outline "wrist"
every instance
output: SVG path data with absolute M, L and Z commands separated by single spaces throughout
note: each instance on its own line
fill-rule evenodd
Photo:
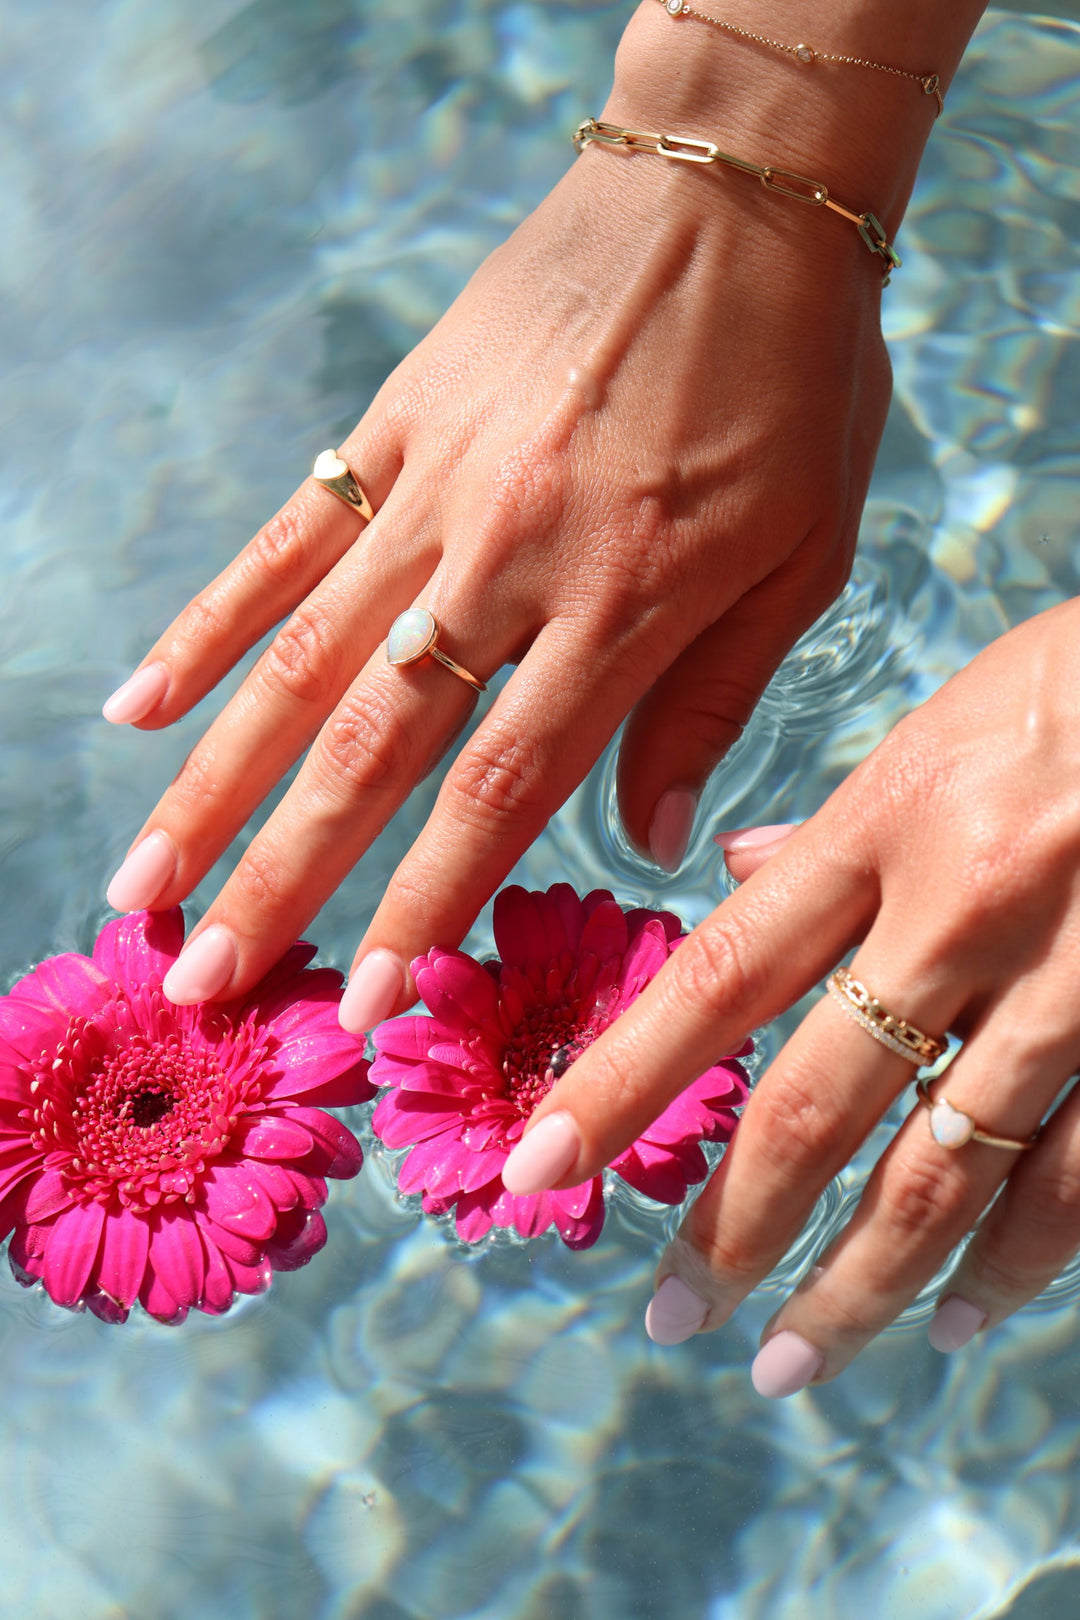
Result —
M 616 62 L 615 84 L 603 117 L 627 126 L 712 139 L 725 150 L 820 181 L 850 208 L 875 212 L 892 232 L 899 223 L 939 106 L 914 75 L 936 72 L 947 86 L 967 35 L 955 24 L 947 41 L 938 27 L 909 28 L 906 48 L 896 41 L 896 12 L 908 23 L 925 0 L 907 0 L 885 9 L 871 0 L 834 0 L 820 16 L 814 0 L 773 0 L 765 13 L 761 0 L 694 0 L 694 8 L 744 28 L 795 44 L 806 38 L 819 50 L 860 56 L 903 70 L 895 75 L 849 64 L 799 61 L 794 55 L 721 30 L 693 15 L 671 17 L 657 0 L 643 0 L 624 35 Z M 982 0 L 956 0 L 973 28 Z

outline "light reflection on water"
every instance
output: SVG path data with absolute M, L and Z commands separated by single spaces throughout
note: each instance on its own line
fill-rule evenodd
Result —
M 745 1370 L 759 1327 L 850 1206 L 900 1107 L 828 1195 L 786 1264 L 724 1332 L 663 1353 L 640 1330 L 652 1262 L 673 1217 L 622 1191 L 596 1250 L 492 1242 L 471 1256 L 392 1194 L 388 1160 L 375 1153 L 357 1184 L 334 1189 L 328 1251 L 221 1321 L 110 1329 L 0 1283 L 6 1508 L 0 1532 L 0 1586 L 23 1618 L 281 1620 L 857 1620 L 1063 1620 L 1077 1608 L 1076 1269 L 986 1344 L 946 1362 L 925 1348 L 926 1297 L 835 1385 L 774 1407 L 752 1395 Z M 103 884 L 160 785 L 202 728 L 210 705 L 164 737 L 137 737 L 101 726 L 96 708 L 164 621 L 285 495 L 316 449 L 344 430 L 483 255 L 566 166 L 561 134 L 601 101 L 625 5 L 425 0 L 395 9 L 355 0 L 77 4 L 55 0 L 46 9 L 2 6 L 13 138 L 0 145 L 5 231 L 0 333 L 9 381 L 3 397 L 2 785 L 3 969 L 93 940 Z M 720 890 L 712 827 L 804 817 L 891 725 L 1002 629 L 1077 590 L 1078 30 L 997 16 L 984 30 L 934 139 L 901 242 L 906 263 L 886 299 L 897 391 L 850 588 L 788 661 L 709 794 L 685 871 L 667 881 L 632 855 L 614 824 L 608 759 L 519 866 L 521 881 L 611 885 L 624 901 L 668 904 L 696 923 Z M 342 964 L 435 791 L 428 783 L 312 929 L 327 959 Z

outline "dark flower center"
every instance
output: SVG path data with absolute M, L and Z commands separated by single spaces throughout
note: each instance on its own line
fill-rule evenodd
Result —
M 146 1128 L 162 1120 L 173 1108 L 175 1099 L 170 1091 L 157 1091 L 148 1089 L 137 1093 L 130 1099 L 131 1119 L 136 1127 Z
M 527 1009 L 504 1053 L 501 1070 L 507 1082 L 506 1095 L 524 1117 L 530 1115 L 554 1084 L 595 1038 L 597 1031 L 583 1018 L 580 1006 L 550 1006 Z

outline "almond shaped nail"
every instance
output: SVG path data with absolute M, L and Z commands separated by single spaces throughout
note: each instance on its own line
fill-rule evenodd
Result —
M 169 683 L 169 672 L 164 664 L 155 663 L 138 670 L 107 699 L 102 710 L 103 717 L 112 724 L 131 724 L 144 718 L 158 706 L 166 694 Z

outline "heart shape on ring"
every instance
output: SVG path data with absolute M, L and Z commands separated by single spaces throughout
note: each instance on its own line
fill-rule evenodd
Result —
M 345 476 L 350 470 L 348 464 L 333 451 L 328 449 L 320 452 L 316 459 L 313 467 L 312 474 L 317 480 L 334 480 Z
M 975 1129 L 975 1123 L 968 1115 L 954 1107 L 943 1098 L 936 1101 L 931 1108 L 929 1122 L 931 1131 L 938 1144 L 947 1149 L 954 1150 L 963 1146 L 972 1139 Z

